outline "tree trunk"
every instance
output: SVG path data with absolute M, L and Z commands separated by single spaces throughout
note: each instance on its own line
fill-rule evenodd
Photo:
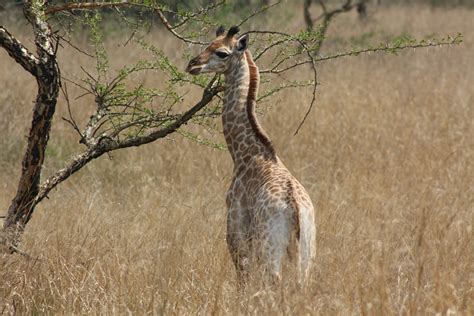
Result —
M 31 217 L 36 205 L 35 199 L 39 192 L 39 187 L 42 168 L 44 162 L 45 150 L 48 142 L 52 119 L 55 111 L 60 85 L 60 75 L 55 53 L 53 34 L 44 14 L 44 2 L 37 0 L 33 6 L 32 1 L 27 1 L 24 6 L 25 17 L 29 20 L 33 27 L 37 52 L 37 57 L 28 52 L 26 48 L 3 28 L 0 28 L 0 45 L 6 49 L 11 56 L 36 78 L 38 91 L 33 110 L 33 117 L 29 134 L 27 148 L 23 158 L 21 176 L 16 194 L 8 210 L 3 226 L 3 230 L 0 242 L 12 252 L 16 249 L 21 233 Z

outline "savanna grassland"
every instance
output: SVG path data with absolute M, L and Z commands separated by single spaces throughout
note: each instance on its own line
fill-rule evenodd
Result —
M 31 259 L 17 254 L 0 258 L 0 312 L 7 313 L 207 314 L 364 314 L 373 315 L 412 314 L 473 315 L 474 308 L 474 11 L 462 8 L 433 9 L 419 6 L 380 7 L 367 22 L 360 22 L 354 12 L 338 17 L 331 26 L 322 54 L 370 41 L 376 42 L 405 33 L 422 38 L 428 35 L 464 33 L 464 42 L 461 46 L 410 50 L 394 55 L 374 54 L 333 60 L 320 64 L 317 103 L 299 134 L 292 136 L 307 108 L 311 95 L 311 88 L 282 91 L 259 106 L 260 121 L 272 139 L 282 160 L 309 191 L 317 211 L 317 257 L 307 289 L 302 290 L 286 278 L 278 288 L 263 289 L 252 283 L 243 295 L 237 292 L 234 272 L 225 241 L 225 193 L 232 175 L 231 159 L 226 151 L 198 144 L 178 135 L 144 146 L 117 152 L 93 162 L 61 185 L 40 204 L 26 230 L 21 246 Z M 0 210 L 5 213 L 16 189 L 36 88 L 34 80 L 0 50 Z M 67 116 L 67 106 L 61 97 L 53 125 L 45 168 L 45 177 L 63 166 L 80 147 L 76 133 L 61 117 Z M 58 56 L 64 76 L 82 75 L 77 65 L 90 65 L 91 60 L 66 45 Z M 119 49 L 116 39 L 108 39 L 111 64 L 118 66 L 133 62 L 143 53 L 140 49 Z M 267 19 L 265 29 L 285 23 L 292 29 L 304 28 L 299 5 L 287 19 Z M 183 47 L 162 31 L 155 31 L 152 35 L 172 57 Z M 85 97 L 74 102 L 71 107 L 78 121 L 83 123 L 92 109 L 92 100 Z M 19 23 L 10 27 L 29 46 L 29 26 Z M 195 129 L 204 137 L 223 143 L 223 137 L 217 132 Z M 202 92 L 193 88 L 182 104 L 191 104 Z M 146 78 L 148 84 L 162 85 L 161 78 L 150 76 Z M 70 86 L 70 95 L 76 96 L 81 93 Z M 177 59 L 183 68 L 188 61 Z

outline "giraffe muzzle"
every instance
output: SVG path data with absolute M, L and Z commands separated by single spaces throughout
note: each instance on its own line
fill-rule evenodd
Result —
M 186 70 L 184 70 L 192 75 L 196 75 L 200 73 L 202 68 L 202 65 L 199 65 L 199 62 L 198 57 L 196 57 L 191 60 L 186 68 Z

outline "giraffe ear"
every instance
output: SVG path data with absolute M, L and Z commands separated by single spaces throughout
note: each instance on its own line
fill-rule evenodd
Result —
M 217 28 L 216 33 L 216 35 L 217 37 L 223 35 L 225 32 L 225 27 L 222 25 L 221 25 Z
M 249 35 L 248 34 L 246 34 L 242 36 L 237 40 L 236 49 L 241 52 L 248 48 Z

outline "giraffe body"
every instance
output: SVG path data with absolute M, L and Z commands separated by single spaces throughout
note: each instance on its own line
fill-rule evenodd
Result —
M 315 251 L 315 222 L 313 205 L 305 189 L 291 174 L 278 157 L 270 140 L 259 124 L 254 111 L 259 82 L 258 68 L 253 61 L 250 53 L 247 49 L 248 36 L 244 35 L 237 40 L 234 36 L 239 30 L 233 27 L 226 33 L 221 27 L 217 33 L 217 38 L 199 55 L 190 62 L 186 70 L 192 74 L 207 72 L 224 73 L 226 81 L 222 119 L 224 135 L 234 164 L 233 178 L 227 194 L 226 201 L 228 209 L 227 220 L 227 243 L 240 280 L 244 282 L 253 264 L 263 268 L 265 274 L 274 279 L 281 279 L 282 264 L 287 256 L 296 265 L 300 281 L 304 281 L 307 277 Z
M 227 242 L 240 278 L 245 278 L 253 259 L 257 260 L 272 277 L 279 279 L 284 259 L 288 253 L 298 266 L 300 281 L 306 277 L 309 269 L 311 260 L 314 255 L 315 233 L 313 207 L 310 199 L 303 187 L 288 171 L 279 159 L 273 163 L 256 158 L 251 168 L 241 168 L 234 172 L 234 176 L 227 195 L 228 216 L 227 227 Z M 248 177 L 249 173 L 253 177 Z

